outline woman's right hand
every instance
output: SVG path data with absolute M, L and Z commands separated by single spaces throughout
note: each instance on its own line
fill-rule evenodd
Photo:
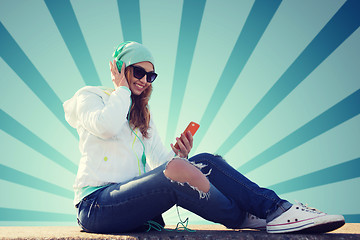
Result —
M 114 84 L 115 88 L 116 89 L 121 86 L 125 86 L 125 87 L 129 88 L 128 82 L 126 78 L 124 72 L 125 74 L 125 63 L 123 63 L 120 74 L 119 72 L 116 64 L 116 60 L 115 59 L 112 63 L 110 60 L 110 65 L 111 77 Z

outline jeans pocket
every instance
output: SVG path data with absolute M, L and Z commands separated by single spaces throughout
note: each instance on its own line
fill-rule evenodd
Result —
M 91 232 L 91 231 L 84 227 L 79 218 L 77 218 L 77 222 L 80 227 L 81 227 L 83 231 L 87 232 Z
M 94 212 L 96 203 L 97 196 L 95 195 L 90 194 L 89 196 L 83 198 L 78 205 L 78 212 L 77 217 L 78 225 L 86 232 L 94 232 L 90 230 L 92 225 L 94 215 L 93 217 Z

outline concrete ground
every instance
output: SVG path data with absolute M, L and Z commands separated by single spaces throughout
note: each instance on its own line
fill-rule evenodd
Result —
M 57 239 L 69 240 L 74 239 L 127 239 L 131 240 L 136 239 L 142 240 L 149 239 L 153 240 L 164 239 L 210 239 L 238 239 L 255 240 L 259 239 L 280 240 L 287 240 L 291 239 L 300 240 L 307 239 L 311 240 L 320 239 L 342 239 L 347 240 L 360 239 L 360 223 L 347 223 L 341 228 L 332 232 L 324 234 L 268 234 L 265 232 L 246 230 L 231 230 L 219 225 L 191 225 L 189 228 L 197 231 L 193 233 L 189 232 L 171 232 L 165 231 L 159 232 L 155 231 L 147 233 L 106 234 L 93 234 L 82 232 L 80 228 L 76 226 L 42 227 L 0 227 L 0 239 L 42 239 L 46 240 Z M 168 229 L 173 229 L 175 226 L 168 226 Z

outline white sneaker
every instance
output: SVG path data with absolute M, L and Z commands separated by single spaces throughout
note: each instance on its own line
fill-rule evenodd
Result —
M 240 227 L 238 228 L 241 229 L 254 229 L 258 230 L 265 231 L 266 229 L 267 224 L 265 219 L 261 219 L 249 213 L 247 213 L 244 221 Z
M 341 227 L 345 224 L 344 216 L 338 215 L 329 215 L 312 208 L 307 207 L 307 206 L 300 203 L 295 204 L 288 210 L 273 220 L 268 223 L 266 228 L 268 233 L 281 233 L 292 232 L 315 233 L 323 233 L 331 231 Z

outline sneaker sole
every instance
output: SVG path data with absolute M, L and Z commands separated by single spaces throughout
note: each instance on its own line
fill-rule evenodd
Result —
M 309 222 L 303 222 L 302 226 L 298 224 L 300 223 L 293 224 L 293 227 L 289 227 L 292 225 L 288 225 L 288 227 L 284 228 L 280 228 L 275 226 L 267 228 L 267 232 L 270 233 L 324 233 L 332 231 L 339 228 L 345 224 L 345 223 L 344 219 L 338 219 L 338 220 L 327 222 L 317 223 L 313 221 Z
M 300 230 L 295 233 L 324 233 L 332 231 L 341 227 L 345 224 L 345 221 L 338 221 L 340 222 L 335 222 L 327 223 L 315 226 L 301 230 Z

